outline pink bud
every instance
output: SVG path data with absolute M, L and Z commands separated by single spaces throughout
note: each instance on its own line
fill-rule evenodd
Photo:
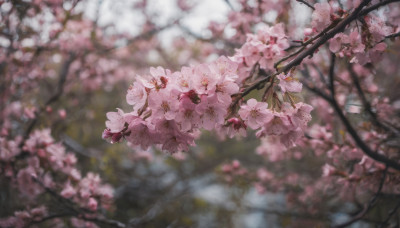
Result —
M 304 35 L 307 36 L 308 36 L 312 35 L 313 31 L 313 29 L 311 28 L 305 28 L 304 31 Z
M 233 168 L 236 169 L 240 167 L 240 162 L 238 160 L 234 160 L 232 163 Z
M 98 203 L 97 202 L 94 198 L 90 197 L 92 198 L 89 198 L 88 206 L 90 210 L 95 211 L 97 208 Z
M 62 109 L 58 111 L 59 115 L 61 119 L 65 119 L 66 117 L 66 113 L 65 109 Z

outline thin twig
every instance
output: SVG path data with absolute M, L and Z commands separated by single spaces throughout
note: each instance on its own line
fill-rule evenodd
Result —
M 73 62 L 75 58 L 75 54 L 74 53 L 70 53 L 67 59 L 62 66 L 62 67 L 59 74 L 59 79 L 57 87 L 57 89 L 55 92 L 35 114 L 35 117 L 30 123 L 24 134 L 24 139 L 28 139 L 29 135 L 38 121 L 40 114 L 45 110 L 47 106 L 58 100 L 61 96 L 64 90 L 64 87 L 70 66 L 72 62 Z
M 400 32 L 396 32 L 398 33 L 395 33 L 385 36 L 386 39 L 391 39 L 392 38 L 399 37 L 400 36 Z
M 359 17 L 365 16 L 367 14 L 379 8 L 388 4 L 396 2 L 400 2 L 400 0 L 383 0 L 385 1 L 380 1 L 380 2 L 371 6 L 367 7 L 360 12 L 358 16 Z
M 335 63 L 336 55 L 333 53 L 331 53 L 331 61 L 329 71 L 329 87 L 331 92 L 331 96 L 334 98 L 335 97 L 334 82 L 334 73 Z
M 320 38 L 309 48 L 303 52 L 301 53 L 294 59 L 286 65 L 279 71 L 282 72 L 287 72 L 292 68 L 295 66 L 299 65 L 303 60 L 305 58 L 308 56 L 313 54 L 320 46 L 324 44 L 338 33 L 344 30 L 346 27 L 348 25 L 354 20 L 358 18 L 359 14 L 363 7 L 367 5 L 371 0 L 363 0 L 359 5 L 352 13 L 341 21 L 333 28 Z
M 393 210 L 389 212 L 388 217 L 384 220 L 386 221 L 383 221 L 379 227 L 379 228 L 383 228 L 386 227 L 386 226 L 388 223 L 390 219 L 396 212 L 400 207 L 400 202 L 394 207 L 396 208 L 391 209 Z
M 352 79 L 353 83 L 355 86 L 362 103 L 365 108 L 366 111 L 371 117 L 372 122 L 378 127 L 390 132 L 391 132 L 397 135 L 400 135 L 400 133 L 395 129 L 385 124 L 380 122 L 378 119 L 378 117 L 375 112 L 372 111 L 372 107 L 370 103 L 367 99 L 361 87 L 360 83 L 358 79 L 358 75 L 353 70 L 351 65 L 348 65 L 348 70 Z
M 333 226 L 335 228 L 342 228 L 346 227 L 363 218 L 368 211 L 373 207 L 376 202 L 382 190 L 384 183 L 387 174 L 388 166 L 386 166 L 377 191 L 366 206 L 365 206 L 361 212 L 360 212 L 350 220 L 344 223 L 339 225 Z
M 40 185 L 44 190 L 63 205 L 64 205 L 66 209 L 70 210 L 70 216 L 73 216 L 83 220 L 88 221 L 94 222 L 98 224 L 103 224 L 119 228 L 124 228 L 127 226 L 126 225 L 118 221 L 99 217 L 92 213 L 96 213 L 93 211 L 88 210 L 88 209 L 75 206 L 75 203 L 68 199 L 63 197 L 53 190 L 44 185 L 37 177 L 33 176 L 32 175 L 32 180 L 36 183 Z M 90 213 L 93 215 L 88 215 Z M 67 216 L 69 215 L 65 215 L 63 216 Z
M 313 10 L 315 10 L 315 7 L 311 5 L 311 4 L 304 0 L 296 0 L 296 1 L 304 4 Z
M 368 156 L 376 161 L 386 164 L 388 166 L 397 170 L 400 170 L 400 164 L 397 162 L 381 154 L 374 152 L 360 137 L 347 118 L 344 114 L 341 108 L 337 102 L 335 98 L 333 93 L 332 95 L 331 93 L 331 99 L 327 100 L 331 105 L 334 109 L 345 126 L 347 130 L 347 131 L 352 137 L 355 142 L 362 151 Z M 331 91 L 335 91 L 334 85 L 333 83 L 331 86 Z M 330 77 L 334 77 L 333 73 Z M 331 82 L 335 79 L 330 79 Z

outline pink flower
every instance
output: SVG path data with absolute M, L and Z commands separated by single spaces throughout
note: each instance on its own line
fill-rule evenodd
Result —
M 273 118 L 273 116 L 269 110 L 266 108 L 268 108 L 268 104 L 264 102 L 256 102 L 258 101 L 252 98 L 247 101 L 247 105 L 242 105 L 238 113 L 239 113 L 240 117 L 245 121 L 246 125 L 247 125 L 253 129 L 257 129 L 262 126 Z
M 312 117 L 310 113 L 313 109 L 313 107 L 307 104 L 300 102 L 295 105 L 296 107 L 295 111 L 291 117 L 291 122 L 292 120 L 293 124 L 302 129 L 305 130 L 309 121 L 313 118 Z
M 181 72 L 174 72 L 171 76 L 171 85 L 173 88 L 171 89 L 176 89 L 180 92 L 187 92 L 193 88 L 192 82 L 192 78 L 194 74 L 194 69 L 190 67 L 182 67 Z
M 156 123 L 156 128 L 159 132 L 159 136 L 158 137 L 160 140 L 161 148 L 170 152 L 170 153 L 174 153 L 180 151 L 187 151 L 189 145 L 195 145 L 194 142 L 194 137 L 189 133 L 185 133 L 180 131 L 175 121 L 169 120 L 161 120 Z
M 206 94 L 211 95 L 215 91 L 215 87 L 218 79 L 216 74 L 212 72 L 211 71 L 207 64 L 200 64 L 194 68 L 193 82 L 193 86 L 196 91 L 201 94 Z
M 342 43 L 348 43 L 348 39 L 347 35 L 346 35 L 342 33 L 338 33 L 340 34 L 336 34 L 333 38 L 329 40 L 329 48 L 331 52 L 336 53 L 340 51 L 342 47 Z
M 143 107 L 145 104 L 147 97 L 147 93 L 145 89 L 145 88 L 141 82 L 142 81 L 135 81 L 133 85 L 129 87 L 126 97 L 127 103 L 134 106 L 135 110 L 137 110 Z
M 263 182 L 267 182 L 268 181 L 274 177 L 275 176 L 264 168 L 259 168 L 257 171 L 257 176 L 259 180 Z
M 224 128 L 222 128 L 226 130 L 226 134 L 231 138 L 237 135 L 244 137 L 245 137 L 247 133 L 246 131 L 247 127 L 245 123 L 241 119 L 237 118 L 231 118 L 227 121 L 229 125 L 228 126 Z
M 70 198 L 76 195 L 77 193 L 76 189 L 71 186 L 70 182 L 68 182 L 60 194 L 62 194 L 60 195 L 66 198 Z
M 50 161 L 52 166 L 54 169 L 58 169 L 63 168 L 64 164 L 65 154 L 65 148 L 60 144 L 52 144 L 45 148 L 49 155 L 49 161 Z
M 152 91 L 149 96 L 149 107 L 152 111 L 152 118 L 155 119 L 164 118 L 168 120 L 170 120 L 174 119 L 177 113 L 179 106 L 178 95 L 173 92 L 166 89 L 162 89 L 158 91 Z
M 58 112 L 61 119 L 65 119 L 67 115 L 66 110 L 64 109 L 60 109 Z
M 156 140 L 158 136 L 154 133 L 153 128 L 154 130 L 154 126 L 140 119 L 131 122 L 129 125 L 128 129 L 131 133 L 127 136 L 126 137 L 127 140 L 135 145 L 140 145 L 142 149 L 146 150 L 147 148 L 153 144 L 157 144 L 159 140 Z
M 311 23 L 314 28 L 318 31 L 321 31 L 329 25 L 330 25 L 331 21 L 331 15 L 332 11 L 331 7 L 329 3 L 317 3 L 314 5 L 315 9 L 312 14 L 312 21 Z
M 237 78 L 237 76 L 235 77 L 224 76 L 226 75 L 222 76 L 221 77 L 216 86 L 216 91 L 217 97 L 219 102 L 224 104 L 226 107 L 229 106 L 232 101 L 231 96 L 233 94 L 237 93 L 239 90 L 239 86 L 234 82 Z
M 293 125 L 286 114 L 282 113 L 279 113 L 275 112 L 270 120 L 264 124 L 260 130 L 256 133 L 257 137 L 260 137 L 268 135 L 283 135 L 294 129 Z
M 110 131 L 112 133 L 117 133 L 123 130 L 125 126 L 124 112 L 120 109 L 116 109 L 119 111 L 117 112 L 108 112 L 106 115 L 108 119 L 108 121 L 106 121 L 106 126 Z
M 350 45 L 352 53 L 361 53 L 365 51 L 365 46 L 361 41 L 361 37 L 357 30 L 353 30 L 349 35 L 349 39 L 347 40 Z
M 335 173 L 336 169 L 336 168 L 328 164 L 325 164 L 322 169 L 323 170 L 323 174 L 322 176 L 324 177 L 331 176 Z
M 175 120 L 180 124 L 181 130 L 185 132 L 191 130 L 193 126 L 198 126 L 198 125 L 200 121 L 200 115 L 195 111 L 196 107 L 196 106 L 188 96 L 186 96 L 181 99 L 180 104 L 180 109 L 176 116 Z
M 204 129 L 208 130 L 212 130 L 216 125 L 217 124 L 223 124 L 225 119 L 224 118 L 227 112 L 226 108 L 222 107 L 218 102 L 216 94 L 210 97 L 204 95 L 201 97 L 201 101 L 199 105 L 197 105 L 196 110 L 200 115 L 201 113 L 201 125 Z
M 88 204 L 87 205 L 90 210 L 95 211 L 97 208 L 98 203 L 97 202 L 94 198 L 90 197 L 88 201 Z
M 284 153 L 287 149 L 280 141 L 278 136 L 268 136 L 261 139 L 261 145 L 256 148 L 256 152 L 257 154 L 262 156 L 269 160 L 269 161 L 274 162 L 284 159 Z
M 283 73 L 282 73 L 277 76 L 279 80 L 280 80 L 279 85 L 283 93 L 290 92 L 301 92 L 302 88 L 302 83 L 301 83 L 292 77 L 290 73 L 286 75 Z

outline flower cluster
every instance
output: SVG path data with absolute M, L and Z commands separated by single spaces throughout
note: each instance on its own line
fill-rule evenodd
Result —
M 20 197 L 33 201 L 47 189 L 50 189 L 66 199 L 70 199 L 82 208 L 86 208 L 94 212 L 99 208 L 109 208 L 113 197 L 113 189 L 108 184 L 102 184 L 98 174 L 89 173 L 82 179 L 80 171 L 75 167 L 77 160 L 74 154 L 66 152 L 65 147 L 60 143 L 55 142 L 48 128 L 43 130 L 37 130 L 30 134 L 29 138 L 21 145 L 21 137 L 8 141 L 4 138 L 0 137 L 0 161 L 3 165 L 0 169 L 0 173 L 4 173 L 12 181 L 19 191 Z M 13 227 L 24 227 L 32 221 L 40 219 L 41 216 L 45 216 L 46 209 L 41 208 L 28 211 L 17 212 L 14 216 L 0 220 L 0 226 Z M 16 166 L 20 167 L 16 172 L 14 168 Z
M 239 68 L 246 68 L 251 67 L 258 63 L 260 67 L 266 70 L 274 70 L 274 63 L 281 57 L 285 54 L 285 49 L 289 47 L 289 43 L 285 33 L 283 24 L 280 23 L 270 27 L 267 26 L 259 30 L 257 34 L 248 34 L 246 42 L 237 52 L 233 57 L 234 60 L 241 64 Z
M 238 160 L 234 160 L 230 163 L 227 163 L 222 165 L 221 168 L 222 174 L 225 181 L 230 183 L 231 182 L 236 178 L 245 177 L 248 173 L 247 169 L 241 165 L 241 164 Z
M 232 108 L 232 96 L 239 94 L 239 89 L 249 76 L 248 72 L 257 64 L 265 70 L 273 70 L 273 64 L 277 57 L 282 56 L 288 44 L 282 23 L 271 27 L 267 27 L 261 30 L 255 35 L 249 34 L 247 41 L 231 60 L 226 57 L 221 57 L 213 62 L 190 67 L 183 67 L 179 72 L 172 72 L 161 67 L 155 68 L 150 68 L 150 76 L 144 77 L 137 75 L 137 79 L 129 89 L 126 96 L 127 103 L 133 106 L 133 111 L 126 113 L 120 109 L 116 112 L 107 112 L 106 128 L 103 133 L 103 138 L 110 139 L 111 143 L 118 142 L 124 138 L 133 146 L 139 146 L 144 150 L 153 145 L 157 145 L 163 150 L 173 153 L 187 150 L 190 145 L 194 145 L 195 134 L 201 129 L 215 130 L 231 137 L 235 135 L 245 136 L 247 126 L 255 130 L 259 129 L 257 136 L 277 135 L 282 137 L 282 143 L 288 147 L 292 146 L 301 135 L 311 117 L 311 106 L 301 103 L 296 104 L 290 99 L 290 104 L 285 102 L 277 109 L 264 102 L 258 102 L 254 99 L 247 100 L 247 105 L 242 105 L 237 115 Z M 277 75 L 282 94 L 291 97 L 285 93 L 301 92 L 302 84 L 293 77 L 291 71 L 289 74 L 281 74 Z
M 387 45 L 383 41 L 386 35 L 390 34 L 390 29 L 380 18 L 376 17 L 369 16 L 364 18 L 363 27 L 361 34 L 355 29 L 348 35 L 341 33 L 338 34 L 329 41 L 329 48 L 331 52 L 337 53 L 341 57 L 345 56 L 353 58 L 351 60 L 352 63 L 358 63 L 362 65 L 371 62 L 379 62 L 382 58 L 382 54 L 386 49 Z
M 126 97 L 127 103 L 133 106 L 133 112 L 125 113 L 121 110 L 107 113 L 108 120 L 106 124 L 107 128 L 103 134 L 103 138 L 110 138 L 112 142 L 117 142 L 124 138 L 135 146 L 139 145 L 145 150 L 151 145 L 160 145 L 161 149 L 173 153 L 178 151 L 187 150 L 189 145 L 193 145 L 196 132 L 201 128 L 211 130 L 224 127 L 227 110 L 231 103 L 231 96 L 239 91 L 239 85 L 235 82 L 238 78 L 237 71 L 238 64 L 225 57 L 221 57 L 217 60 L 209 64 L 203 64 L 193 67 L 184 67 L 178 72 L 172 72 L 159 67 L 150 69 L 151 77 L 139 77 L 129 89 Z M 238 125 L 234 123 L 230 125 Z
M 314 6 L 315 9 L 312 14 L 312 21 L 311 23 L 314 29 L 319 32 L 326 28 L 327 27 L 332 23 L 333 15 L 333 10 L 330 4 L 328 3 L 316 3 Z

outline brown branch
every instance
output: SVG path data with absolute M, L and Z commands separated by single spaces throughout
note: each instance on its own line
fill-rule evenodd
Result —
M 350 24 L 351 22 L 359 17 L 359 14 L 363 7 L 367 5 L 371 0 L 365 0 L 360 3 L 360 4 L 352 13 L 341 21 L 333 28 L 320 38 L 309 48 L 303 52 L 301 53 L 294 59 L 286 65 L 279 71 L 282 72 L 287 72 L 292 68 L 300 64 L 303 60 L 305 58 L 308 56 L 313 54 L 319 47 L 325 43 L 335 35 L 340 32 L 344 30 L 346 26 Z
M 289 217 L 293 217 L 307 219 L 315 220 L 320 221 L 330 221 L 330 220 L 329 216 L 322 214 L 318 214 L 316 215 L 304 213 L 299 213 L 291 211 L 287 211 L 271 209 L 267 208 L 257 207 L 247 206 L 247 209 L 252 210 L 260 211 L 265 213 L 268 214 L 272 214 L 280 216 Z
M 353 70 L 351 65 L 348 65 L 348 70 L 352 79 L 354 85 L 355 85 L 357 92 L 366 111 L 371 117 L 371 119 L 374 125 L 385 130 L 389 132 L 391 132 L 397 135 L 400 135 L 400 133 L 395 129 L 386 124 L 382 123 L 378 120 L 378 117 L 375 112 L 372 111 L 372 107 L 370 103 L 367 99 L 365 95 L 358 79 L 358 75 Z
M 358 16 L 359 17 L 361 17 L 381 7 L 388 4 L 396 2 L 400 2 L 400 0 L 383 0 L 385 1 L 380 1 L 380 2 L 374 5 L 367 7 L 360 12 Z
M 362 10 L 362 8 L 369 4 L 371 0 L 364 0 L 354 9 L 352 13 L 340 21 L 333 23 L 317 35 L 309 40 L 303 43 L 301 48 L 295 52 L 283 58 L 274 64 L 274 67 L 277 68 L 279 64 L 286 60 L 296 56 L 293 60 L 281 68 L 277 69 L 276 73 L 269 77 L 273 77 L 283 72 L 287 72 L 298 65 L 308 56 L 312 56 L 317 49 L 324 44 L 330 39 L 334 37 L 338 33 L 343 31 L 350 23 L 358 18 L 362 15 L 364 15 L 382 6 L 393 2 L 400 1 L 400 0 L 387 0 L 371 6 Z M 267 81 L 263 79 L 257 82 L 256 82 L 246 89 L 240 97 L 241 98 L 249 93 L 253 90 L 259 88 L 259 86 Z M 235 106 L 238 103 L 239 99 L 236 99 L 231 107 Z M 306 50 L 307 45 L 311 44 L 315 40 L 317 41 Z
M 305 85 L 305 87 L 325 100 L 332 105 L 332 106 L 345 126 L 347 130 L 354 140 L 359 148 L 368 156 L 378 162 L 379 162 L 383 163 L 392 168 L 400 171 L 400 164 L 386 157 L 371 150 L 359 136 L 346 117 L 343 113 L 340 107 L 334 99 L 325 96 L 318 92 L 316 91 L 320 91 L 314 88 L 307 85 Z
M 260 85 L 267 82 L 272 77 L 274 77 L 279 74 L 278 73 L 274 73 L 276 74 L 270 75 L 255 82 L 245 89 L 244 91 L 233 95 L 237 95 L 237 96 L 234 101 L 230 106 L 230 108 L 232 108 L 236 106 L 240 100 L 241 99 L 252 91 L 252 90 L 260 88 Z
M 228 0 L 224 0 L 225 3 L 229 6 L 232 11 L 234 11 L 234 9 L 230 1 Z
M 336 112 L 349 133 L 352 137 L 355 142 L 362 151 L 368 156 L 376 161 L 383 163 L 390 167 L 400 171 L 400 164 L 389 158 L 385 156 L 375 152 L 362 140 L 355 129 L 354 129 L 349 121 L 342 111 L 334 96 L 334 84 L 332 84 L 331 87 L 331 91 L 333 91 L 331 95 L 331 99 L 327 100 L 329 102 Z M 330 75 L 329 74 L 330 80 L 331 81 L 335 80 L 334 79 L 334 74 Z
M 329 71 L 329 87 L 331 92 L 331 96 L 333 97 L 333 100 L 335 96 L 334 83 L 334 72 L 336 56 L 334 53 L 331 53 L 331 61 Z
M 386 221 L 383 221 L 379 227 L 380 228 L 388 227 L 385 225 L 387 225 L 390 219 L 396 212 L 400 207 L 400 202 L 398 202 L 396 206 L 389 212 L 388 217 L 384 220 Z
M 38 220 L 33 220 L 28 224 L 24 227 L 31 227 L 33 225 L 39 224 L 47 221 L 52 219 L 66 217 L 74 216 L 76 214 L 70 213 L 58 213 L 60 214 L 55 214 L 49 215 Z
M 388 168 L 388 166 L 387 165 L 384 171 L 379 185 L 378 190 L 374 195 L 369 202 L 367 206 L 365 206 L 361 212 L 360 212 L 350 220 L 344 223 L 339 225 L 333 226 L 335 228 L 343 228 L 348 226 L 352 224 L 357 221 L 361 220 L 366 214 L 374 205 L 376 202 L 376 201 L 382 190 L 384 182 L 385 181 Z
M 395 33 L 385 36 L 385 39 L 389 39 L 399 37 L 400 36 L 400 32 L 396 32 L 398 33 Z
M 40 185 L 44 190 L 63 205 L 64 205 L 66 209 L 70 210 L 69 216 L 73 216 L 83 220 L 88 221 L 94 222 L 98 224 L 102 224 L 111 226 L 119 228 L 124 228 L 127 226 L 126 225 L 118 221 L 99 217 L 98 216 L 94 217 L 91 217 L 94 215 L 87 215 L 85 214 L 92 213 L 96 213 L 87 209 L 76 206 L 75 203 L 68 199 L 63 197 L 53 190 L 44 185 L 37 177 L 33 176 L 32 175 L 32 180 L 36 183 Z M 52 217 L 56 219 L 55 215 Z M 45 220 L 52 219 L 50 218 L 49 218 Z M 68 215 L 64 215 L 64 216 L 68 216 Z
M 315 10 L 315 7 L 311 5 L 311 4 L 304 0 L 296 0 L 296 1 L 304 4 L 313 10 Z
M 28 139 L 29 135 L 37 123 L 39 118 L 39 115 L 45 110 L 47 106 L 56 101 L 60 98 L 64 90 L 64 87 L 70 66 L 72 62 L 73 62 L 75 58 L 75 54 L 70 52 L 69 56 L 62 66 L 62 67 L 59 74 L 59 79 L 56 92 L 45 102 L 44 106 L 39 109 L 35 114 L 35 117 L 30 123 L 24 134 L 24 139 Z

